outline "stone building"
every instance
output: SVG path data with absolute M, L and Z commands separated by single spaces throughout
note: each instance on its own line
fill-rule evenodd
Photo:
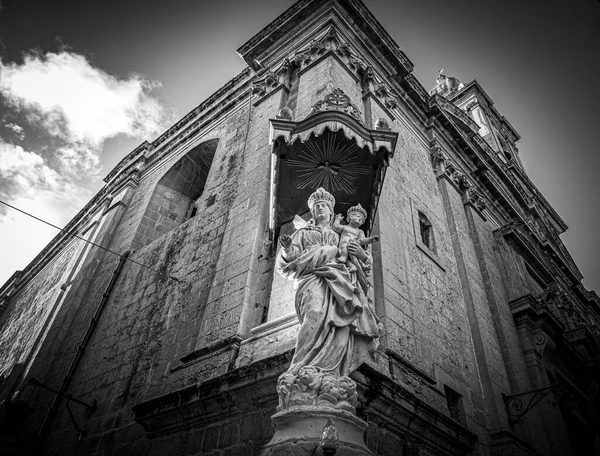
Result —
M 411 73 L 413 65 L 360 0 L 300 0 L 237 50 L 248 67 L 152 143 L 142 142 L 105 179 L 106 185 L 31 263 L 0 288 L 0 454 L 195 455 L 259 455 L 274 433 L 270 422 L 278 404 L 277 379 L 290 365 L 299 327 L 292 284 L 275 272 L 275 258 L 281 235 L 292 233 L 294 215 L 308 219 L 307 197 L 321 186 L 336 196 L 336 214 L 360 203 L 368 215 L 363 230 L 381 237 L 372 247 L 373 269 L 370 296 L 383 329 L 378 350 L 351 375 L 358 386 L 357 416 L 366 423 L 365 444 L 376 455 L 600 455 L 600 327 L 599 296 L 583 287 L 580 273 L 558 236 L 568 228 L 528 178 L 519 157 L 518 134 L 476 80 L 466 84 L 440 73 L 436 87 L 428 93 Z

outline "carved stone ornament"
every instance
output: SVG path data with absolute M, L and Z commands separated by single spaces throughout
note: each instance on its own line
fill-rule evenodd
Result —
M 443 152 L 440 146 L 434 145 L 431 149 L 430 156 L 434 170 L 436 176 L 440 176 L 444 174 L 446 170 L 446 166 L 447 158 Z
M 473 186 L 465 174 L 461 173 L 456 173 L 455 177 L 455 181 L 461 191 L 466 192 Z
M 328 111 L 338 111 L 343 112 L 353 117 L 362 124 L 363 122 L 362 115 L 356 106 L 352 102 L 342 89 L 336 88 L 331 92 L 322 100 L 316 103 L 312 108 L 309 114 L 309 116 L 316 114 L 317 112 Z
M 334 27 L 332 25 L 321 39 L 312 40 L 306 48 L 296 52 L 289 57 L 290 62 L 293 62 L 301 71 L 313 62 L 328 52 L 331 52 L 341 59 L 344 64 L 356 75 L 360 77 L 368 67 L 352 50 L 350 45 L 341 41 Z
M 562 325 L 564 330 L 570 330 L 589 326 L 589 323 L 580 308 L 568 294 L 557 285 L 553 285 L 544 290 L 537 298 L 539 305 L 550 312 Z
M 470 203 L 480 211 L 483 211 L 487 206 L 487 202 L 480 192 L 478 190 L 472 189 L 471 189 L 468 194 L 468 199 L 466 200 Z
M 285 107 L 281 108 L 277 116 L 278 119 L 293 120 L 293 116 L 292 111 L 288 106 L 283 106 Z
M 389 131 L 391 131 L 390 125 L 388 121 L 384 118 L 378 118 L 375 123 L 375 126 L 376 130 Z
M 278 412 L 300 406 L 317 406 L 345 410 L 351 413 L 356 413 L 357 400 L 356 383 L 350 378 L 345 376 L 339 377 L 324 373 L 319 367 L 305 366 L 295 375 L 289 372 L 283 374 L 278 378 L 277 391 L 279 398 Z
M 252 95 L 259 98 L 279 87 L 283 86 L 289 89 L 291 81 L 292 65 L 289 59 L 285 59 L 274 71 L 268 70 L 265 72 L 256 76 L 256 77 L 252 82 Z
M 473 134 L 477 134 L 479 130 L 479 127 L 476 122 L 469 117 L 465 112 L 456 106 L 450 101 L 439 95 L 435 95 L 433 98 L 434 103 L 438 106 L 440 110 L 447 114 L 457 121 Z
M 375 95 L 379 98 L 387 109 L 395 109 L 398 105 L 398 101 L 396 97 L 392 95 L 391 91 L 388 86 L 384 83 L 378 83 L 374 91 Z

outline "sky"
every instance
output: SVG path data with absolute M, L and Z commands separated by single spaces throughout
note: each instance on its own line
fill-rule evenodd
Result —
M 59 226 L 64 226 L 102 186 L 102 178 L 129 152 L 145 139 L 150 141 L 240 72 L 246 66 L 235 50 L 295 2 L 288 0 L 155 1 L 151 0 L 58 1 L 0 0 L 0 199 Z M 415 66 L 413 73 L 426 89 L 433 88 L 439 69 L 466 82 L 476 79 L 522 137 L 517 144 L 528 175 L 570 228 L 561 237 L 583 274 L 586 287 L 600 292 L 600 255 L 598 237 L 600 222 L 600 169 L 599 162 L 600 126 L 600 0 L 363 0 Z M 19 269 L 23 269 L 58 231 L 0 204 L 0 285 Z

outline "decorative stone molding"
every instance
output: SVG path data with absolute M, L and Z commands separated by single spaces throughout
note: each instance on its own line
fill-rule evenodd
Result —
M 331 26 L 322 38 L 312 40 L 307 47 L 301 50 L 297 51 L 292 55 L 288 57 L 288 60 L 302 71 L 308 67 L 313 62 L 327 53 L 330 52 L 336 55 L 348 68 L 356 77 L 361 78 L 368 67 L 363 60 L 358 57 L 349 44 L 341 41 L 335 28 Z
M 387 109 L 395 109 L 398 105 L 398 101 L 396 97 L 392 95 L 391 91 L 388 86 L 384 83 L 378 83 L 374 91 L 375 95 L 379 98 Z
M 476 190 L 472 189 L 469 193 L 468 195 L 467 202 L 471 204 L 477 209 L 480 211 L 486 210 L 487 206 L 487 202 L 486 200 L 478 190 Z
M 144 141 L 124 158 L 119 163 L 111 172 L 107 174 L 103 181 L 109 183 L 115 179 L 119 175 L 127 174 L 132 168 L 138 168 L 140 171 L 147 162 L 147 156 L 153 151 L 152 145 L 146 141 Z
M 593 317 L 585 315 L 576 299 L 559 285 L 554 283 L 537 296 L 528 295 L 511 302 L 510 308 L 518 328 L 522 327 L 529 328 L 530 346 L 542 360 L 545 368 L 548 372 L 553 373 L 552 354 L 557 343 L 566 344 L 577 358 L 593 369 L 600 367 L 600 345 L 598 341 L 598 323 Z
M 473 100 L 471 101 L 465 105 L 463 109 L 468 113 L 480 106 L 479 101 L 477 100 Z
M 434 144 L 431 148 L 430 153 L 430 157 L 436 178 L 446 177 L 459 191 L 463 196 L 463 200 L 465 204 L 470 204 L 476 209 L 481 212 L 487 207 L 487 203 L 483 195 L 474 185 L 464 172 L 459 170 L 453 161 L 447 158 L 442 149 L 438 144 Z
M 322 100 L 313 105 L 307 117 L 310 117 L 318 112 L 327 111 L 338 111 L 343 112 L 353 117 L 363 125 L 362 115 L 356 106 L 351 101 L 342 89 L 336 88 L 331 92 Z
M 539 355 L 543 362 L 545 367 L 549 372 L 553 372 L 552 360 L 552 356 L 554 352 L 556 344 L 545 332 L 541 331 L 536 333 L 534 337 L 534 349 Z
M 289 56 L 286 60 L 289 64 L 290 71 L 287 74 L 288 82 L 291 77 L 291 68 L 295 65 L 301 72 L 318 59 L 329 53 L 334 54 L 360 82 L 364 94 L 373 93 L 376 98 L 388 109 L 395 109 L 398 105 L 398 101 L 397 97 L 393 95 L 390 89 L 385 83 L 376 80 L 372 67 L 368 65 L 354 52 L 349 44 L 341 41 L 335 28 L 331 26 L 323 37 L 319 39 L 312 40 L 306 48 L 300 50 Z M 260 84 L 254 89 L 260 97 L 269 91 L 264 88 L 264 84 Z
M 285 107 L 281 108 L 277 116 L 277 119 L 293 120 L 293 114 L 291 110 L 288 106 L 283 106 Z
M 430 96 L 423 87 L 415 77 L 415 76 L 409 73 L 404 76 L 404 80 L 409 86 L 419 97 L 422 103 L 429 105 Z
M 446 164 L 447 158 L 443 152 L 440 146 L 435 145 L 431 148 L 430 155 L 435 175 L 438 177 L 446 173 Z
M 301 406 L 314 406 L 344 410 L 356 414 L 357 399 L 356 384 L 350 377 L 338 377 L 322 372 L 320 368 L 312 366 L 304 366 L 297 374 L 285 373 L 278 378 L 277 391 L 279 399 L 278 412 Z
M 291 83 L 293 64 L 287 57 L 277 68 L 260 73 L 252 80 L 252 95 L 257 98 L 261 98 L 272 91 L 281 87 L 284 87 L 289 90 Z
M 469 191 L 473 186 L 472 184 L 469 180 L 466 175 L 460 172 L 456 172 L 454 177 L 457 184 L 460 190 L 465 193 L 468 193 Z
M 387 131 L 391 131 L 391 129 L 388 121 L 384 118 L 378 118 L 375 123 L 375 126 L 376 130 Z
M 464 128 L 472 135 L 478 136 L 479 127 L 476 122 L 469 117 L 469 115 L 439 94 L 435 94 L 432 99 L 433 103 L 442 111 L 449 116 L 459 122 L 460 125 Z
M 376 83 L 375 76 L 372 67 L 368 66 L 362 73 L 361 82 L 363 94 L 366 94 L 370 92 L 374 92 L 375 87 Z
M 546 289 L 537 299 L 541 306 L 551 312 L 562 325 L 565 330 L 571 330 L 585 327 L 589 327 L 590 323 L 588 322 L 581 309 L 575 302 L 573 298 L 563 290 L 561 290 L 556 284 Z

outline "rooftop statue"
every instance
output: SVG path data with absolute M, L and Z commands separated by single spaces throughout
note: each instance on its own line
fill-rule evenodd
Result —
M 365 234 L 358 228 L 367 216 L 364 209 L 356 207 L 350 209 L 348 215 L 351 225 L 340 225 L 340 220 L 334 221 L 335 197 L 321 187 L 309 197 L 308 203 L 313 219 L 307 223 L 297 218 L 296 231 L 291 235 L 281 235 L 280 240 L 281 247 L 276 260 L 276 268 L 284 277 L 295 280 L 295 306 L 300 325 L 295 353 L 288 371 L 281 376 L 278 383 L 280 402 L 278 410 L 300 405 L 314 405 L 340 408 L 352 412 L 356 403 L 356 384 L 347 376 L 362 363 L 377 346 L 380 326 L 367 292 L 370 285 L 367 278 L 371 273 L 372 257 L 370 251 L 360 246 Z M 368 237 L 366 244 L 375 240 Z

